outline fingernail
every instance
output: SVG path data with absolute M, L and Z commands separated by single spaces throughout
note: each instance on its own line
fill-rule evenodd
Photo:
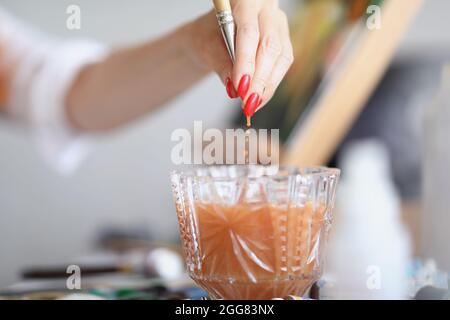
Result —
M 248 117 L 252 117 L 257 109 L 260 98 L 258 94 L 256 93 L 252 93 L 247 100 L 244 107 L 244 114 Z
M 250 76 L 248 75 L 244 75 L 241 79 L 238 88 L 238 94 L 241 99 L 244 99 L 247 94 L 248 91 L 250 86 Z
M 233 99 L 238 97 L 238 94 L 235 89 L 233 84 L 230 78 L 227 78 L 226 81 L 226 90 L 229 97 L 229 98 Z

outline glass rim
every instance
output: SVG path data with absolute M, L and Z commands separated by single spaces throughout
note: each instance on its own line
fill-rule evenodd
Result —
M 268 178 L 273 179 L 284 179 L 298 176 L 308 178 L 306 177 L 334 176 L 339 179 L 341 170 L 337 168 L 322 166 L 304 166 L 282 165 L 281 166 L 275 165 L 194 165 L 185 170 L 180 170 L 178 169 L 169 171 L 171 177 L 193 178 L 201 180 L 216 181 L 231 181 L 245 179 L 249 180 L 266 179 Z M 243 171 L 243 174 L 239 174 L 235 176 L 224 175 L 220 176 L 204 175 L 199 175 L 198 170 L 206 169 L 205 170 L 216 168 L 217 170 L 224 169 L 228 170 L 232 167 L 245 170 L 258 169 L 262 170 L 264 174 L 256 175 L 249 175 L 247 171 Z M 273 175 L 269 173 L 270 170 L 277 170 Z

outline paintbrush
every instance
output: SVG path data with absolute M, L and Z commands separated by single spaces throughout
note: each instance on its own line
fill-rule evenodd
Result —
M 235 59 L 235 25 L 229 0 L 213 0 L 214 5 L 216 12 L 216 16 L 224 39 L 228 52 L 234 65 Z

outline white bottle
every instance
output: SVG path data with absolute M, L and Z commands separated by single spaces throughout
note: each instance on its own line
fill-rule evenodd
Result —
M 332 281 L 327 283 L 321 291 L 321 298 L 326 299 L 402 299 L 407 298 L 408 287 L 407 274 L 407 267 L 410 257 L 410 245 L 409 238 L 401 222 L 399 197 L 391 180 L 388 155 L 384 145 L 374 140 L 366 140 L 353 144 L 345 150 L 342 158 L 341 165 L 343 176 L 338 189 L 335 224 L 329 240 L 326 275 Z
M 439 268 L 450 271 L 450 251 L 449 247 L 450 239 L 450 64 L 443 68 L 442 82 L 440 90 L 435 100 L 431 106 L 426 109 L 425 120 L 425 137 L 423 155 L 424 168 L 423 173 L 423 196 L 424 208 L 421 218 L 422 218 L 421 229 L 422 255 L 427 258 L 431 258 L 436 260 Z

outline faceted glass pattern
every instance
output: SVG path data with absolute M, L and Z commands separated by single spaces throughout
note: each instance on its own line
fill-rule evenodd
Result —
M 339 177 L 339 170 L 320 167 L 313 167 L 301 169 L 251 165 L 249 166 L 216 166 L 202 167 L 184 172 L 175 171 L 171 175 L 172 186 L 184 254 L 189 274 L 196 283 L 207 291 L 213 299 L 268 299 L 290 295 L 303 295 L 320 276 L 322 271 L 324 247 L 331 223 L 336 187 Z

